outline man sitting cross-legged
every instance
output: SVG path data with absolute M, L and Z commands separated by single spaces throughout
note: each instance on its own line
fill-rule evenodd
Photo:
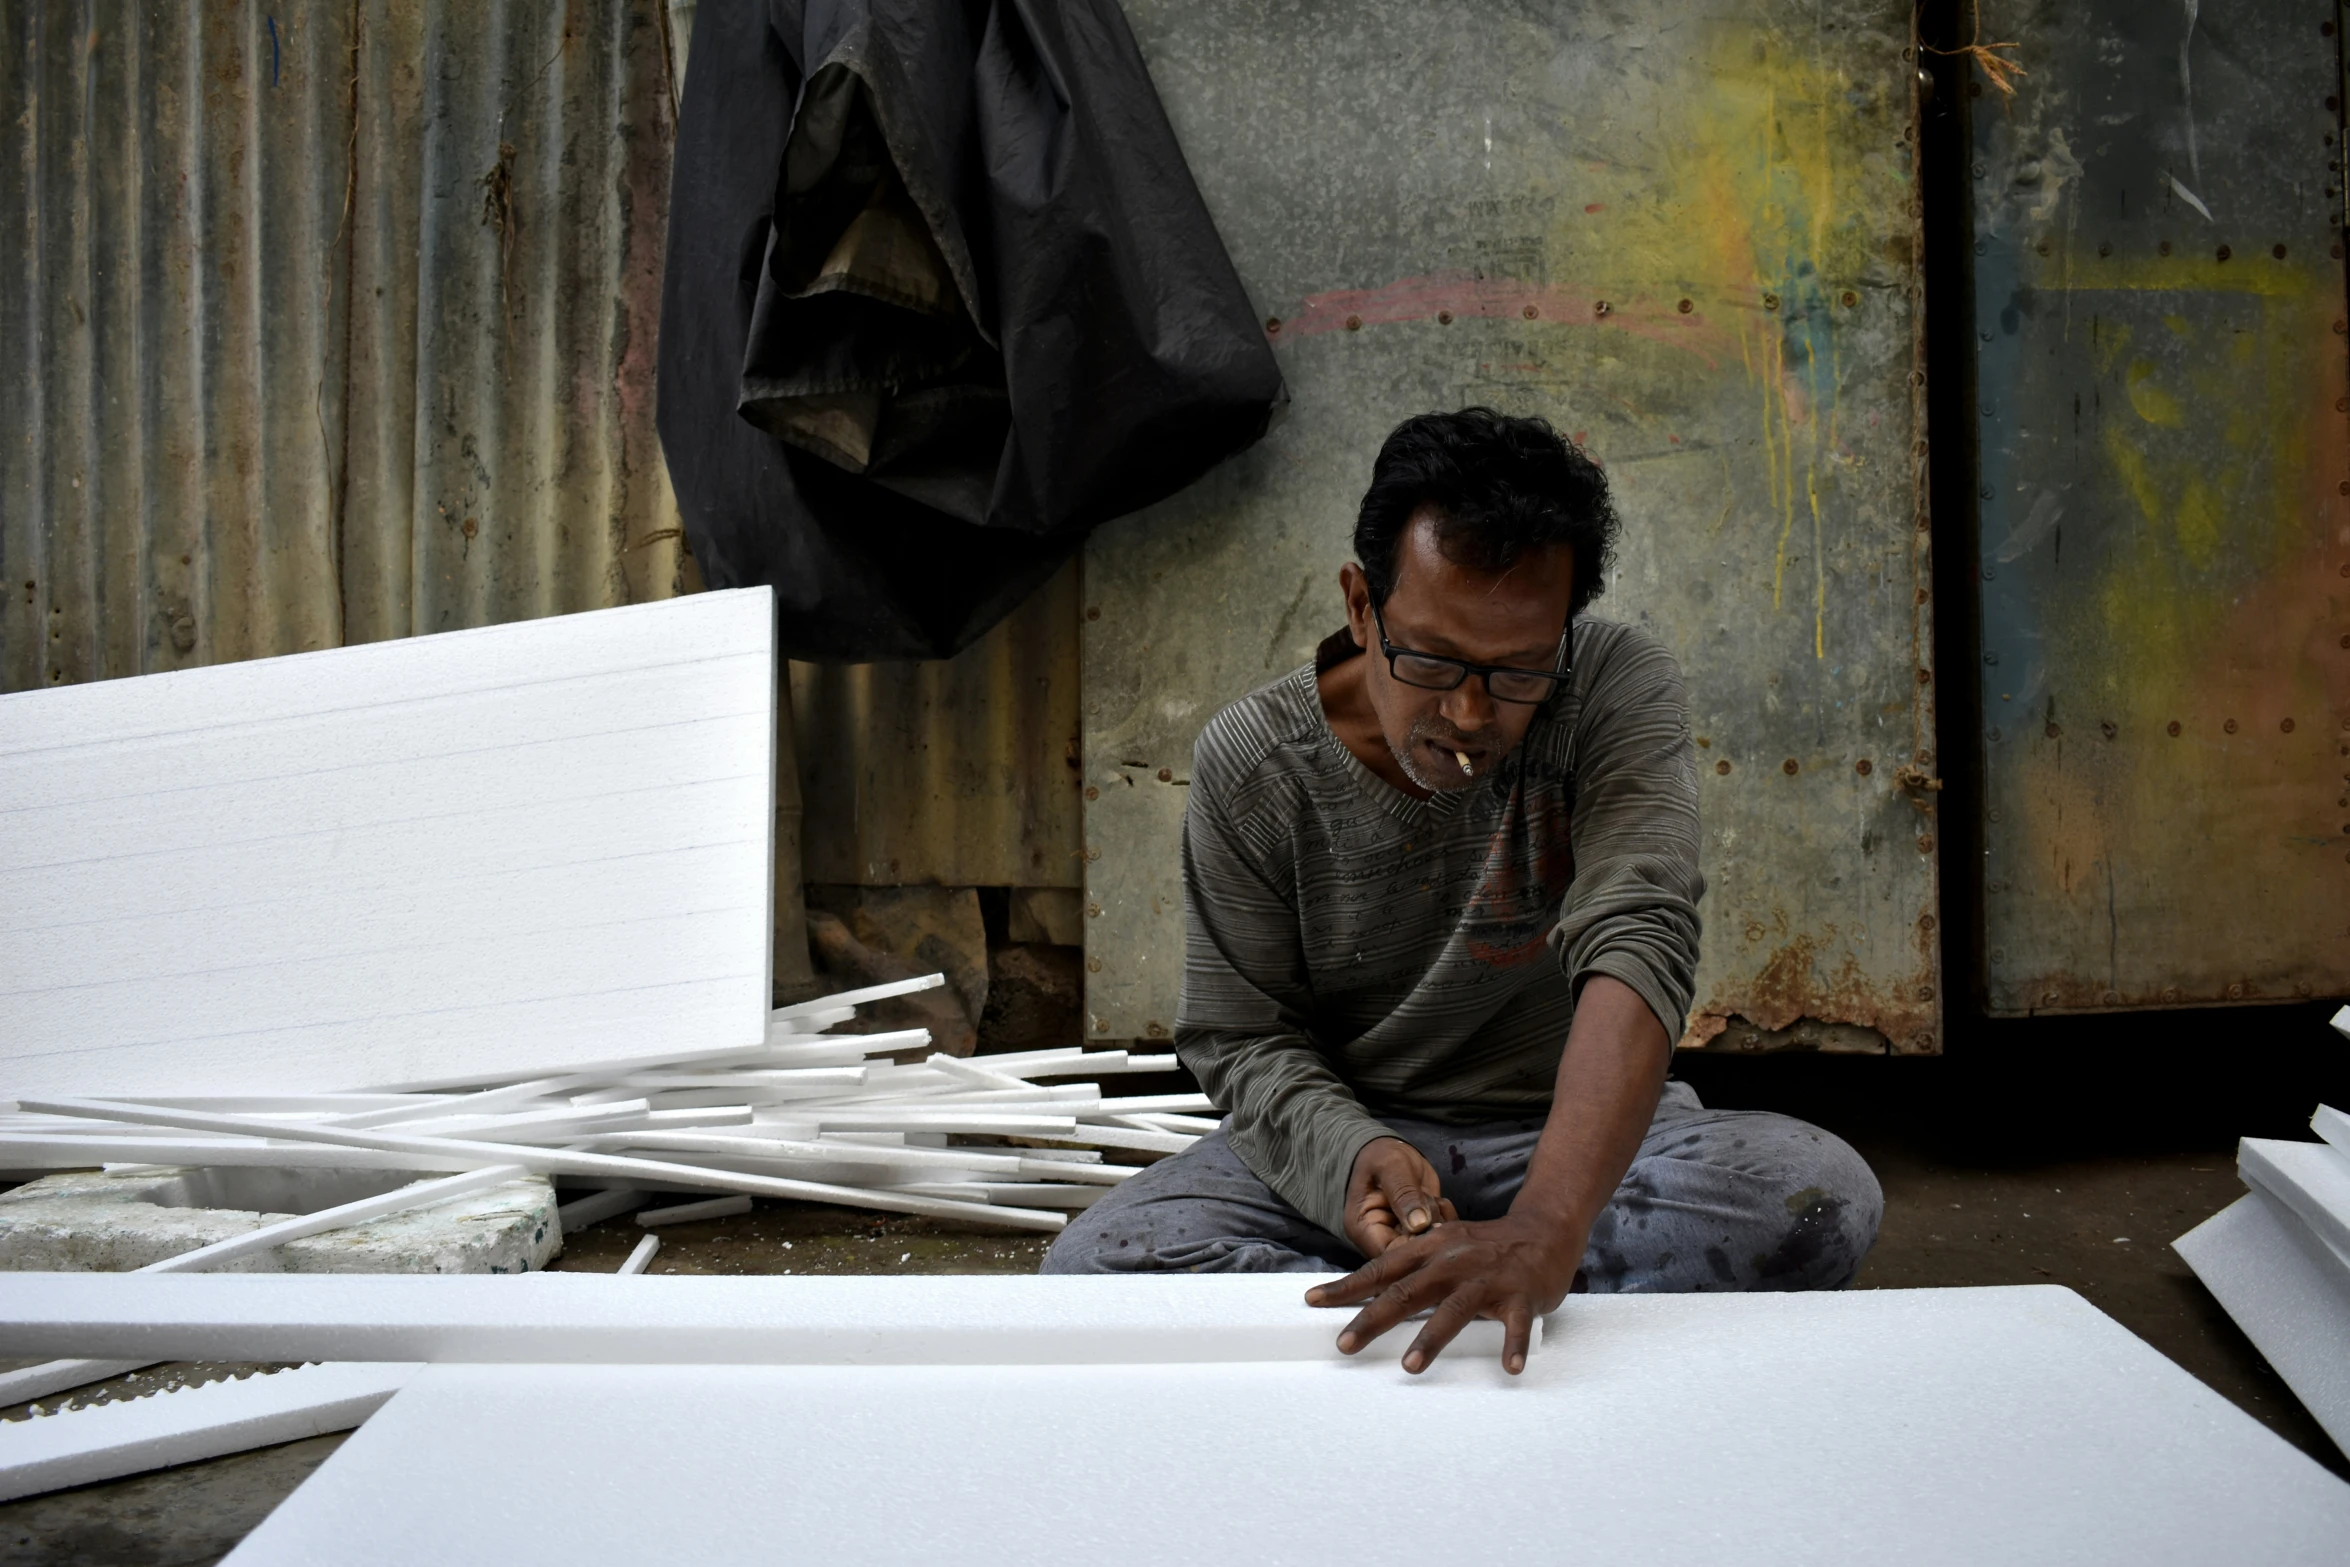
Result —
M 1408 420 L 1380 450 L 1341 581 L 1348 622 L 1306 666 L 1224 708 L 1199 738 L 1184 829 L 1186 968 L 1175 1043 L 1226 1119 L 1225 1128 L 1126 1182 L 1073 1221 L 1047 1254 L 1045 1272 L 1356 1270 L 1308 1295 L 1317 1304 L 1363 1306 L 1338 1339 L 1346 1351 L 1433 1307 L 1404 1363 L 1418 1371 L 1473 1317 L 1505 1323 L 1504 1365 L 1521 1369 L 1532 1320 L 1570 1292 L 1824 1288 L 1848 1283 L 1873 1240 L 1883 1200 L 1867 1164 L 1834 1135 L 1780 1115 L 1705 1110 L 1687 1085 L 1666 1081 L 1674 1038 L 1693 998 L 1701 891 L 1693 752 L 1681 676 L 1673 655 L 1646 629 L 1581 616 L 1601 590 L 1617 526 L 1601 471 L 1542 422 L 1475 409 Z

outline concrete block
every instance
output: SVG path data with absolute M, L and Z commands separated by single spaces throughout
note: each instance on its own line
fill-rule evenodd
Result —
M 52 1175 L 0 1195 L 0 1271 L 126 1272 L 244 1233 L 291 1214 L 314 1212 L 408 1184 L 419 1177 L 406 1170 L 229 1167 L 147 1168 Z M 431 1205 L 293 1241 L 226 1265 L 225 1271 L 253 1273 L 376 1273 L 509 1274 L 539 1270 L 561 1250 L 561 1232 L 552 1185 L 544 1176 L 527 1176 Z

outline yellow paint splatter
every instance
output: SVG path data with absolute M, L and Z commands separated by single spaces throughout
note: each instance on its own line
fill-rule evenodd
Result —
M 2185 423 L 2184 411 L 2177 398 L 2153 383 L 2158 368 L 2149 361 L 2139 360 L 2129 365 L 2124 378 L 2126 391 L 2131 404 L 2141 419 L 2158 426 L 2177 427 Z

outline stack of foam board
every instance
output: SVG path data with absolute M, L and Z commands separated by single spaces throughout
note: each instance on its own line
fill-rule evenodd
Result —
M 2311 1120 L 2320 1142 L 2241 1140 L 2238 1171 L 2249 1189 L 2244 1197 L 2173 1243 L 2177 1250 L 2339 1446 L 2350 1453 L 2350 1116 L 2321 1105 Z
M 1099 1077 L 1171 1070 L 1175 1058 L 1073 1047 L 960 1059 L 936 1053 L 909 1063 L 896 1058 L 928 1044 L 926 1032 L 830 1033 L 817 1030 L 854 1019 L 856 1006 L 942 983 L 935 974 L 774 1011 L 761 1044 L 622 1062 L 578 1065 L 518 1081 L 411 1087 L 399 1092 L 255 1096 L 20 1097 L 15 1114 L 0 1114 L 0 1168 L 76 1168 L 98 1163 L 231 1165 L 370 1164 L 431 1171 L 507 1167 L 603 1185 L 613 1193 L 566 1206 L 564 1222 L 575 1227 L 659 1190 L 712 1190 L 1053 1230 L 1138 1169 L 1103 1153 L 1177 1153 L 1215 1125 L 1200 1094 L 1103 1096 Z
M 0 1354 L 163 1352 L 199 1358 L 422 1363 L 229 1560 L 246 1567 L 299 1562 L 452 1564 L 954 1560 L 958 1562 L 1459 1561 L 2334 1563 L 2350 1535 L 2350 1489 L 2069 1291 L 2051 1287 L 1734 1296 L 1571 1296 L 1519 1378 L 1501 1372 L 1496 1332 L 1463 1341 L 1419 1378 L 1397 1365 L 1402 1335 L 1351 1361 L 1331 1346 L 1343 1315 L 1304 1306 L 1305 1276 L 747 1279 L 536 1275 L 513 1279 L 199 1275 L 25 1275 L 0 1294 Z
M 933 978 L 770 1013 L 776 662 L 772 592 L 758 589 L 0 698 L 0 1096 L 22 1107 L 0 1123 L 0 1172 L 142 1164 L 273 1164 L 459 1171 L 506 1164 L 575 1181 L 802 1198 L 1051 1230 L 1131 1170 L 1100 1151 L 1173 1152 L 1210 1127 L 1198 1096 L 1103 1098 L 1093 1077 L 1170 1066 L 1173 1059 L 1067 1049 L 986 1058 L 909 1060 L 926 1034 L 829 1034 L 857 1005 Z

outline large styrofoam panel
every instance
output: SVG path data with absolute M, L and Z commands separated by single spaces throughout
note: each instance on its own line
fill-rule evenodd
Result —
M 775 678 L 772 594 L 753 589 L 261 661 L 0 696 L 0 1093 L 168 1093 L 320 1090 L 759 1041 L 768 1007 Z
M 2335 1251 L 2350 1253 L 2350 1157 L 2327 1143 L 2244 1138 L 2239 1144 L 2239 1173 L 2248 1185 L 2274 1198 Z
M 2350 1264 L 2276 1200 L 2258 1188 L 2172 1243 L 2201 1280 L 2344 1452 L 2350 1454 Z
M 1520 1380 L 1486 1360 L 1442 1360 L 1420 1380 L 1390 1364 L 1308 1362 L 1051 1366 L 428 1366 L 231 1555 L 238 1567 L 332 1560 L 340 1564 L 890 1562 L 1723 1562 L 2080 1563 L 2337 1562 L 2350 1531 L 2350 1489 L 2068 1291 L 2039 1288 L 1763 1297 L 1574 1297 Z M 562 1496 L 560 1509 L 515 1506 L 515 1497 Z

